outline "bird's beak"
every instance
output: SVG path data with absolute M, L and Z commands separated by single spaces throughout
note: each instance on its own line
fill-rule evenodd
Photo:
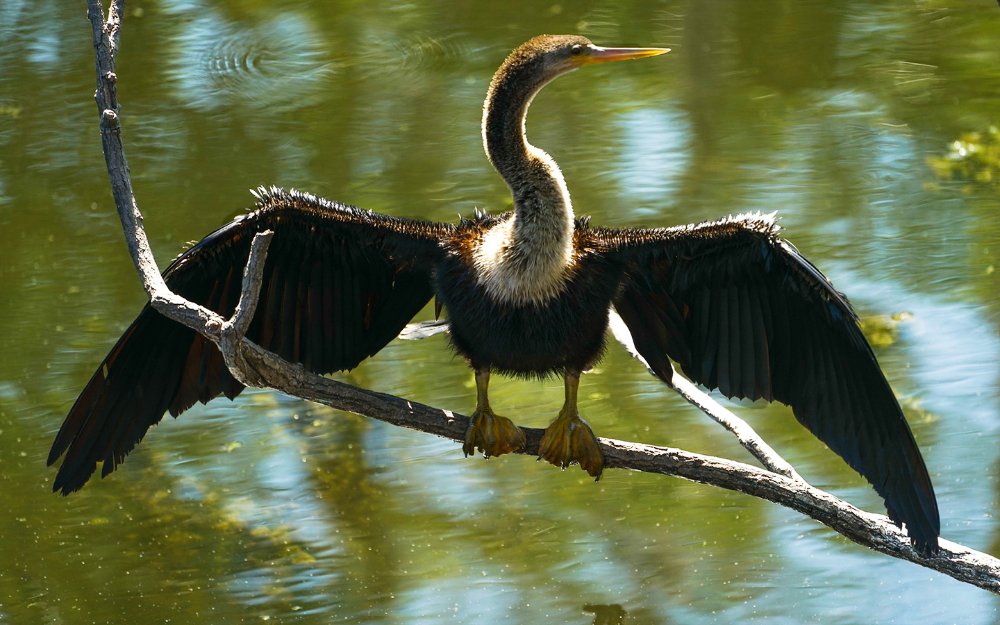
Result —
M 671 50 L 668 48 L 604 48 L 596 46 L 588 46 L 589 54 L 580 56 L 581 64 L 587 64 L 616 61 L 645 58 L 665 54 Z

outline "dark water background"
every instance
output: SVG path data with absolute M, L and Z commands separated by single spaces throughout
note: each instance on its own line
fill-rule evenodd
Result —
M 613 225 L 672 225 L 748 210 L 779 211 L 787 236 L 848 294 L 865 317 L 906 313 L 895 341 L 877 351 L 925 453 L 938 490 L 945 538 L 998 553 L 997 494 L 1000 202 L 990 169 L 944 181 L 928 164 L 961 136 L 1000 123 L 1000 10 L 994 2 L 706 0 L 608 3 L 462 2 L 393 3 L 187 0 L 128 4 L 119 69 L 125 139 L 139 202 L 161 263 L 251 204 L 248 188 L 267 183 L 299 188 L 383 212 L 449 221 L 476 208 L 504 209 L 510 198 L 482 154 L 478 123 L 488 78 L 511 47 L 540 32 L 579 32 L 604 45 L 672 46 L 667 57 L 588 69 L 559 80 L 538 97 L 527 125 L 533 141 L 562 164 L 578 212 Z M 48 493 L 54 473 L 43 466 L 51 438 L 78 391 L 144 301 L 113 212 L 98 135 L 90 32 L 82 0 L 3 0 L 0 14 L 0 624 L 47 623 L 801 623 L 994 623 L 998 601 L 989 593 L 853 545 L 814 522 L 764 502 L 675 479 L 611 471 L 596 485 L 579 470 L 560 471 L 527 458 L 463 459 L 459 445 L 261 391 L 199 407 L 154 429 L 116 474 L 67 499 Z M 600 434 L 747 459 L 731 438 L 665 389 L 616 349 L 581 386 L 582 411 Z M 440 338 L 391 345 L 343 380 L 468 414 L 474 403 L 472 375 Z M 872 511 L 883 511 L 876 494 L 780 408 L 737 407 L 808 480 Z M 562 383 L 495 380 L 494 403 L 499 411 L 538 428 L 556 415 Z

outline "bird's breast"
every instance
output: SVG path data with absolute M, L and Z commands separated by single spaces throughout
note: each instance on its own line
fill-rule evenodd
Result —
M 528 284 L 526 275 L 498 264 L 484 277 L 481 261 L 469 251 L 463 253 L 459 247 L 437 269 L 435 286 L 438 298 L 447 311 L 453 346 L 474 363 L 490 366 L 502 372 L 531 375 L 540 375 L 572 369 L 583 370 L 592 365 L 602 354 L 610 304 L 621 273 L 598 257 L 577 254 L 545 288 Z M 541 280 L 553 274 L 535 273 L 535 280 Z M 501 280 L 514 280 L 513 284 L 502 284 Z
M 572 242 L 572 233 L 543 222 L 526 226 L 511 218 L 480 234 L 470 251 L 469 258 L 478 285 L 496 301 L 514 305 L 538 305 L 554 299 L 563 293 L 575 270 L 575 257 Z

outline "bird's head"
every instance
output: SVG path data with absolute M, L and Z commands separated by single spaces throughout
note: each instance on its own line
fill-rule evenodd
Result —
M 587 65 L 598 63 L 642 58 L 655 56 L 669 52 L 669 48 L 605 48 L 595 45 L 586 37 L 575 35 L 541 35 L 533 38 L 515 49 L 507 58 L 497 72 L 495 79 L 499 77 L 517 77 L 518 82 L 531 84 L 534 89 L 539 88 L 556 77 Z

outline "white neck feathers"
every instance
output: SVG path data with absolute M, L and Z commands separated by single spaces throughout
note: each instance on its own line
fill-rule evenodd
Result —
M 514 196 L 515 210 L 512 216 L 485 232 L 473 255 L 480 283 L 491 297 L 501 302 L 523 305 L 544 303 L 562 292 L 573 260 L 573 241 L 574 217 L 570 197 L 560 170 L 550 155 L 528 144 L 529 175 L 519 181 L 508 181 Z

